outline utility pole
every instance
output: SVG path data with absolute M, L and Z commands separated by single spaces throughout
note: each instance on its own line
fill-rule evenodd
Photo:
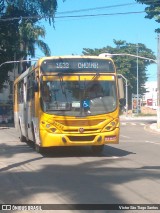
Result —
M 157 128 L 160 128 L 160 36 L 158 33 L 157 40 Z
M 137 49 L 137 107 L 136 105 L 137 109 L 137 114 L 139 114 L 139 72 L 138 59 L 138 44 L 136 45 Z

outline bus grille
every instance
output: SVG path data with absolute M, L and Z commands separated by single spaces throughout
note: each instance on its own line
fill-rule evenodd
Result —
M 78 133 L 79 131 L 79 129 L 71 129 L 73 130 L 68 129 L 67 130 L 63 130 L 63 132 L 68 133 Z M 85 133 L 95 132 L 99 132 L 101 130 L 97 129 L 84 129 Z
M 79 141 L 84 142 L 89 141 L 93 141 L 95 137 L 96 136 L 69 136 L 67 137 L 71 140 L 70 141 L 76 142 Z

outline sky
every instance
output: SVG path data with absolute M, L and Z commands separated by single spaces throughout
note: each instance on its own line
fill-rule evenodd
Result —
M 48 44 L 51 51 L 51 55 L 59 56 L 60 55 L 69 55 L 73 54 L 82 55 L 83 48 L 89 48 L 93 49 L 98 48 L 102 48 L 108 46 L 114 47 L 113 39 L 118 40 L 124 40 L 129 43 L 141 43 L 145 44 L 147 48 L 150 48 L 157 56 L 157 35 L 154 30 L 160 26 L 154 19 L 145 19 L 146 12 L 141 12 L 145 10 L 146 5 L 139 4 L 134 0 L 64 0 L 58 0 L 58 6 L 57 11 L 55 16 L 55 20 L 54 27 L 49 25 L 49 23 L 45 21 L 41 21 L 41 25 L 45 27 L 46 31 L 46 35 L 43 41 Z M 156 64 L 149 66 L 147 71 L 148 81 L 155 81 L 157 78 L 157 68 Z M 42 57 L 43 53 L 38 50 L 36 52 L 36 57 Z M 84 15 L 97 15 L 95 16 L 87 17 Z M 122 13 L 129 13 L 132 12 L 135 12 L 131 14 L 119 14 Z M 107 14 L 102 16 L 98 14 Z

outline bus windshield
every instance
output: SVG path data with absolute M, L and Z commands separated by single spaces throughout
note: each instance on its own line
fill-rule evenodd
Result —
M 117 102 L 116 85 L 115 81 L 103 80 L 85 80 L 64 81 L 62 76 L 59 80 L 45 81 L 41 81 L 41 105 L 42 109 L 45 113 L 58 115 L 75 116 L 87 116 L 98 115 L 107 113 L 111 112 L 115 110 L 117 106 Z

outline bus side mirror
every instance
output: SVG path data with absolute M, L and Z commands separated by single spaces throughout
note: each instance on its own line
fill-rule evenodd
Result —
M 124 99 L 124 86 L 122 77 L 118 75 L 118 85 L 119 97 L 120 101 L 122 99 Z
M 38 83 L 35 79 L 33 82 L 33 84 L 34 92 L 38 92 Z

